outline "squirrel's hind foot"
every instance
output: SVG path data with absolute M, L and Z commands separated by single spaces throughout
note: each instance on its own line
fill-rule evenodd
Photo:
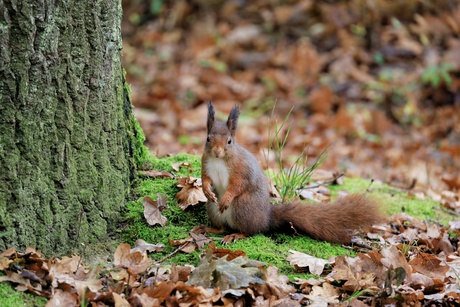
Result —
M 245 237 L 247 236 L 242 233 L 234 233 L 226 236 L 222 239 L 222 244 L 228 244 L 232 242 L 236 242 L 237 240 L 247 238 Z

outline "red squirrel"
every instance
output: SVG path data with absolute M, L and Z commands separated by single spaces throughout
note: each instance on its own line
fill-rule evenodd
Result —
M 292 227 L 298 232 L 305 234 L 315 239 L 338 243 L 350 243 L 354 230 L 363 229 L 383 221 L 383 215 L 380 210 L 379 204 L 363 195 L 351 195 L 339 198 L 334 203 L 323 203 L 312 205 L 293 203 L 274 205 L 270 201 L 269 183 L 255 156 L 236 142 L 235 137 L 240 110 L 238 105 L 231 110 L 226 123 L 215 119 L 214 108 L 211 101 L 208 105 L 207 128 L 207 137 L 202 160 L 202 185 L 203 191 L 208 200 L 207 205 L 207 214 L 212 224 L 219 229 L 228 229 L 238 232 L 224 237 L 223 242 L 228 243 L 254 234 L 285 229 Z

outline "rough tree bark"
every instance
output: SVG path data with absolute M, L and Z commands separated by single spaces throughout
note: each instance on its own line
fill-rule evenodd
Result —
M 0 250 L 16 245 L 21 248 L 29 245 L 36 246 L 47 254 L 59 255 L 73 251 L 82 243 L 104 240 L 117 223 L 120 210 L 124 206 L 133 172 L 132 121 L 131 105 L 126 93 L 121 60 L 121 1 L 99 0 L 59 1 L 49 0 L 0 0 Z

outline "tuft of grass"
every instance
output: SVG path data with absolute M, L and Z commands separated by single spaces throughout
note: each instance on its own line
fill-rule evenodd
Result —
M 432 88 L 437 88 L 443 84 L 450 85 L 452 84 L 452 78 L 450 75 L 451 72 L 454 71 L 454 66 L 449 63 L 442 63 L 437 65 L 432 65 L 425 68 L 421 76 L 421 80 L 423 84 L 427 85 L 431 85 Z
M 306 145 L 304 148 L 289 168 L 284 168 L 283 161 L 283 151 L 291 130 L 292 124 L 288 124 L 289 118 L 294 107 L 292 107 L 280 125 L 277 120 L 273 119 L 273 114 L 276 106 L 273 107 L 271 117 L 268 123 L 268 147 L 266 153 L 264 150 L 264 157 L 268 167 L 268 156 L 270 156 L 270 151 L 274 153 L 278 169 L 278 171 L 272 173 L 272 178 L 283 203 L 294 200 L 297 195 L 297 191 L 302 187 L 306 185 L 311 181 L 311 177 L 315 169 L 323 162 L 326 157 L 326 149 L 311 163 L 309 163 L 307 148 Z M 274 127 L 272 128 L 273 123 L 274 120 Z

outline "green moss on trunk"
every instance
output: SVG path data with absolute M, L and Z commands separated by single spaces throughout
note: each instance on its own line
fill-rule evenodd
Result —
M 120 210 L 124 207 L 134 169 L 133 154 L 135 147 L 131 106 L 125 86 L 121 61 L 121 1 L 40 1 L 32 0 L 18 1 L 5 0 L 2 5 L 0 19 L 0 250 L 13 245 L 23 247 L 30 245 L 36 246 L 49 254 L 60 255 L 77 249 L 81 243 L 104 241 L 117 224 Z

